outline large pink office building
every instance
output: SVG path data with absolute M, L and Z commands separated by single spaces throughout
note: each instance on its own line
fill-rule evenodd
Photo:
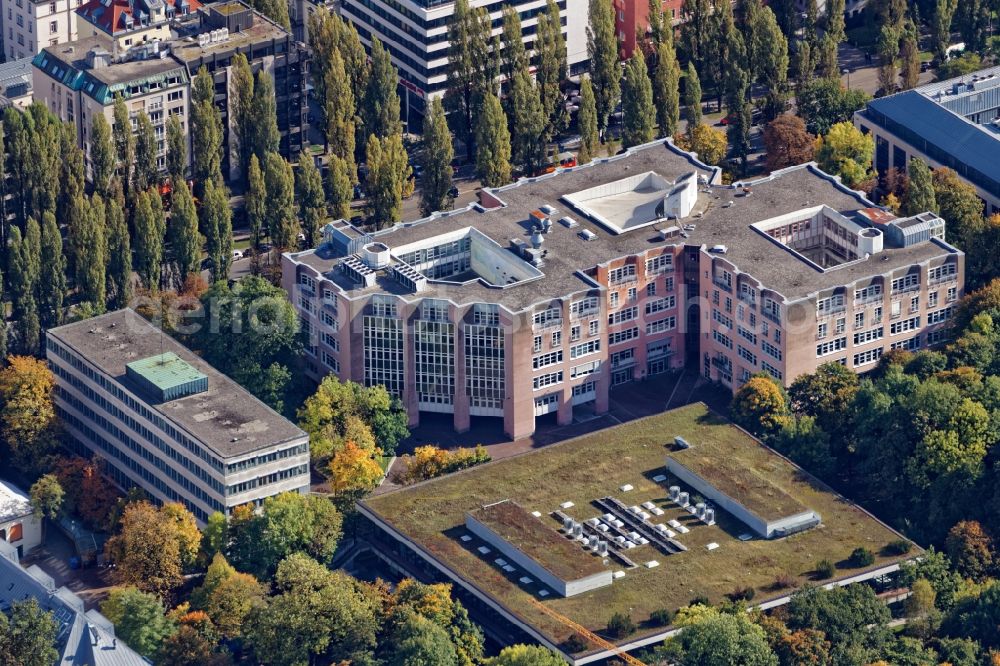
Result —
M 864 373 L 889 349 L 919 349 L 941 342 L 954 303 L 962 294 L 964 255 L 945 241 L 945 222 L 931 213 L 898 219 L 810 164 L 786 169 L 756 181 L 722 185 L 720 172 L 668 143 L 656 142 L 615 157 L 480 193 L 480 204 L 368 234 L 340 220 L 325 227 L 322 247 L 283 256 L 283 278 L 308 335 L 307 370 L 317 380 L 329 373 L 367 384 L 383 384 L 402 399 L 415 425 L 423 412 L 452 413 L 456 430 L 468 430 L 473 418 L 498 417 L 512 439 L 532 434 L 537 417 L 554 412 L 559 423 L 569 423 L 578 410 L 603 413 L 614 388 L 693 363 L 703 376 L 735 390 L 753 374 L 765 371 L 787 385 L 797 376 L 832 360 Z

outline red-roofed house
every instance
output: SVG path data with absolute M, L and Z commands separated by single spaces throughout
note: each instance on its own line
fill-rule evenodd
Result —
M 196 0 L 90 0 L 77 9 L 78 21 L 78 31 L 81 38 L 93 36 L 107 37 L 109 41 L 108 47 L 113 52 L 124 50 L 146 41 L 171 39 L 169 21 L 176 16 L 182 16 L 196 11 L 203 4 Z

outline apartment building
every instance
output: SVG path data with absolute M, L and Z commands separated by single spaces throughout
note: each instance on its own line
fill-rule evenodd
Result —
M 645 34 L 649 28 L 649 15 L 650 3 L 646 0 L 614 0 L 613 4 L 616 15 L 616 25 L 622 60 L 627 59 L 631 57 L 636 47 L 637 35 Z M 661 6 L 665 16 L 674 25 L 680 24 L 682 18 L 683 0 L 662 0 Z
M 402 399 L 414 424 L 425 412 L 451 413 L 456 430 L 468 430 L 473 416 L 502 419 L 505 432 L 515 439 L 533 433 L 536 419 L 552 413 L 561 425 L 584 413 L 605 412 L 613 388 L 694 363 L 706 378 L 736 390 L 752 373 L 767 372 L 785 384 L 826 362 L 837 361 L 860 372 L 871 369 L 883 352 L 893 348 L 917 349 L 940 342 L 953 303 L 961 295 L 964 255 L 944 241 L 944 222 L 930 213 L 898 220 L 811 164 L 793 167 L 752 182 L 722 185 L 718 168 L 706 166 L 668 142 L 658 141 L 594 163 L 480 192 L 480 203 L 367 235 L 342 220 L 327 226 L 319 249 L 283 255 L 283 280 L 309 336 L 306 370 L 316 380 L 329 373 L 367 384 L 382 384 Z
M 875 100 L 854 114 L 854 125 L 875 138 L 874 167 L 883 175 L 890 167 L 907 171 L 910 158 L 918 157 L 935 168 L 944 166 L 953 169 L 961 179 L 975 188 L 988 214 L 1000 211 L 1000 118 L 1000 65 L 940 82 L 936 82 Z
M 258 502 L 284 491 L 309 492 L 309 435 L 131 310 L 122 310 L 49 330 L 46 336 L 47 357 L 56 379 L 56 404 L 58 415 L 82 455 L 100 455 L 115 481 L 124 488 L 138 485 L 158 501 L 183 502 L 203 524 L 213 511 L 228 513 L 236 506 Z
M 454 3 L 446 0 L 341 0 L 339 10 L 341 15 L 355 26 L 366 48 L 370 47 L 372 37 L 377 37 L 390 52 L 393 64 L 398 68 L 402 93 L 403 119 L 412 127 L 419 129 L 427 98 L 441 95 L 447 87 L 448 28 L 454 12 Z M 587 69 L 586 31 L 588 20 L 587 0 L 557 0 L 562 20 L 570 75 Z M 518 11 L 521 20 L 523 39 L 529 51 L 533 47 L 539 14 L 546 11 L 546 0 L 515 0 L 508 2 L 493 0 L 472 0 L 469 4 L 475 7 L 485 7 L 492 20 L 494 35 L 502 33 L 502 8 L 508 4 Z
M 161 43 L 153 42 L 135 47 L 116 60 L 107 48 L 106 38 L 92 35 L 67 44 L 46 48 L 35 57 L 33 77 L 36 100 L 42 102 L 58 117 L 76 128 L 78 143 L 83 150 L 88 178 L 91 172 L 90 155 L 90 135 L 95 117 L 102 114 L 114 131 L 114 104 L 117 96 L 122 96 L 130 114 L 131 131 L 136 131 L 139 111 L 144 110 L 150 118 L 157 141 L 157 164 L 162 171 L 166 170 L 166 125 L 170 116 L 178 116 L 183 130 L 188 131 L 190 78 L 184 65 L 169 57 L 161 57 Z
M 175 11 L 163 13 L 162 21 L 151 21 L 135 4 L 136 21 L 90 22 L 92 34 L 70 43 L 46 48 L 33 60 L 35 97 L 60 118 L 76 126 L 79 144 L 87 155 L 89 172 L 89 135 L 95 114 L 102 113 L 113 126 L 114 99 L 121 94 L 129 109 L 134 131 L 139 110 L 145 110 L 151 119 L 158 143 L 158 165 L 165 170 L 166 123 L 171 115 L 177 115 L 186 134 L 189 128 L 191 82 L 203 64 L 215 80 L 216 101 L 223 116 L 223 172 L 230 178 L 239 178 L 238 161 L 230 158 L 238 150 L 228 117 L 230 62 L 237 51 L 247 56 L 255 73 L 263 68 L 274 79 L 278 127 L 281 135 L 279 151 L 286 159 L 294 160 L 309 140 L 305 89 L 308 72 L 308 49 L 281 27 L 237 0 L 201 6 L 194 0 L 177 0 Z M 94 12 L 87 5 L 88 17 Z M 121 30 L 113 26 L 132 26 Z
M 2 16 L 3 36 L 2 52 L 4 60 L 10 61 L 33 57 L 43 48 L 71 41 L 77 39 L 77 18 L 75 11 L 83 0 L 0 0 L 0 16 Z

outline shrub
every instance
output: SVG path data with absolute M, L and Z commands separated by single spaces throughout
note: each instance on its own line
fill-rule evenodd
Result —
M 753 599 L 755 595 L 755 591 L 753 587 L 747 587 L 737 588 L 732 592 L 727 595 L 727 598 L 734 602 L 743 601 L 749 601 Z
M 411 483 L 437 477 L 442 475 L 471 467 L 492 460 L 489 454 L 483 445 L 477 445 L 474 449 L 460 448 L 453 451 L 447 451 L 431 445 L 416 447 L 408 464 L 408 468 L 402 480 L 406 483 Z
M 875 562 L 875 557 L 871 550 L 861 547 L 857 547 L 851 554 L 849 558 L 849 562 L 851 566 L 856 568 L 870 566 Z
M 885 553 L 889 555 L 904 555 L 910 552 L 912 548 L 912 543 L 905 539 L 898 539 L 888 543 L 884 549 Z
M 664 608 L 655 610 L 650 615 L 650 623 L 655 626 L 666 626 L 670 624 L 673 614 L 670 610 Z
M 772 584 L 772 589 L 777 590 L 781 590 L 791 588 L 796 586 L 796 582 L 795 578 L 787 574 L 779 574 Z
M 567 640 L 562 643 L 567 653 L 572 654 L 584 651 L 589 648 L 589 643 L 585 637 L 578 633 L 573 633 Z
M 815 572 L 818 579 L 827 579 L 833 577 L 835 570 L 833 563 L 828 560 L 820 560 L 815 567 Z
M 636 629 L 635 623 L 627 613 L 617 612 L 611 616 L 607 626 L 607 632 L 613 637 L 619 639 L 624 638 L 633 633 Z
M 699 605 L 706 606 L 710 606 L 712 605 L 708 597 L 703 595 L 700 595 L 695 597 L 690 600 L 688 605 L 691 606 Z

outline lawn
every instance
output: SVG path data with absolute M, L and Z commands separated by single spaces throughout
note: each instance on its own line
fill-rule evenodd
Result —
M 649 500 L 667 512 L 654 522 L 677 519 L 691 530 L 676 537 L 690 550 L 667 556 L 647 544 L 626 552 L 637 565 L 609 586 L 569 598 L 547 597 L 544 604 L 588 628 L 601 633 L 613 612 L 625 611 L 640 625 L 657 609 L 675 610 L 701 594 L 716 602 L 737 588 L 753 587 L 756 591 L 755 603 L 790 592 L 775 586 L 778 577 L 790 577 L 796 587 L 809 583 L 817 562 L 826 559 L 839 564 L 836 579 L 860 573 L 845 562 L 852 550 L 862 545 L 878 555 L 872 570 L 902 559 L 883 555 L 882 549 L 899 535 L 721 418 L 700 403 L 636 421 L 366 500 L 365 505 L 398 531 L 410 538 L 464 579 L 481 588 L 558 643 L 568 638 L 572 631 L 532 606 L 538 590 L 517 582 L 522 573 L 505 574 L 492 563 L 494 555 L 480 556 L 477 541 L 462 542 L 465 511 L 510 498 L 529 511 L 538 511 L 555 532 L 561 526 L 551 514 L 567 501 L 575 505 L 562 511 L 580 521 L 602 513 L 591 502 L 609 494 L 632 506 Z M 823 517 L 822 526 L 781 540 L 739 539 L 751 530 L 720 509 L 715 526 L 706 526 L 667 500 L 667 487 L 677 481 L 671 477 L 656 483 L 652 478 L 665 473 L 664 462 L 679 434 L 695 447 L 701 442 L 728 456 L 730 467 L 760 468 L 764 458 L 770 483 Z M 652 559 L 661 563 L 656 569 L 642 566 Z M 619 490 L 624 483 L 634 486 L 629 492 Z M 715 542 L 719 548 L 708 552 L 706 545 Z M 607 566 L 623 569 L 614 559 Z M 648 624 L 639 633 L 653 633 Z

